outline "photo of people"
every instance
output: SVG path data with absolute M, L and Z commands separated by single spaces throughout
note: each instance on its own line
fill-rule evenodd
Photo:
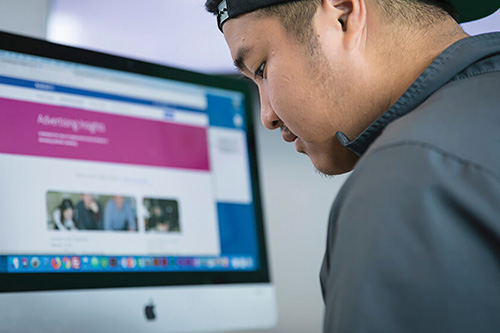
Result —
M 145 215 L 144 220 L 145 226 L 145 230 L 151 232 L 180 232 L 179 214 L 178 207 L 178 201 L 170 199 L 145 198 L 143 202 L 145 209 Z
M 121 196 L 113 196 L 109 198 L 106 204 L 104 212 L 104 230 L 118 230 L 137 231 L 137 222 L 133 207 L 135 206 L 133 198 L 128 198 Z
M 53 230 L 64 231 L 77 230 L 138 231 L 137 224 L 136 202 L 134 198 L 117 195 L 104 195 L 89 193 L 73 193 L 49 191 L 46 196 L 48 229 Z

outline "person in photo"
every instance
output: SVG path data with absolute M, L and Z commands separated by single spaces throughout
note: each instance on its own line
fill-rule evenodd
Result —
M 69 199 L 63 199 L 61 203 L 58 208 L 54 210 L 53 217 L 56 229 L 62 231 L 77 230 L 77 228 L 74 219 L 74 207 L 72 201 Z
M 132 208 L 131 200 L 122 196 L 112 196 L 106 204 L 104 212 L 104 230 L 113 231 L 125 230 L 132 231 L 137 231 L 136 218 Z
M 83 230 L 103 230 L 102 221 L 102 211 L 101 206 L 99 202 L 95 200 L 94 195 L 87 193 L 83 193 L 79 195 L 81 199 L 77 204 L 76 209 L 76 218 L 79 228 Z

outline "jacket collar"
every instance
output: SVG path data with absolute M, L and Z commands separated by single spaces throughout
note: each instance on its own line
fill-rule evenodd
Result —
M 383 114 L 357 137 L 352 141 L 342 132 L 337 132 L 336 136 L 342 145 L 350 150 L 359 156 L 363 155 L 368 148 L 382 132 L 388 124 L 412 111 L 422 103 L 431 95 L 449 82 L 454 80 L 455 77 L 481 59 L 493 54 L 500 52 L 500 33 L 490 33 L 466 38 L 458 41 L 449 47 L 434 60 L 431 64 L 417 79 L 399 99 Z

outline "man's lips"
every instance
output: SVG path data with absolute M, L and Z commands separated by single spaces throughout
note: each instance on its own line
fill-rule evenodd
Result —
M 298 136 L 296 136 L 292 134 L 285 134 L 283 131 L 282 136 L 284 141 L 289 142 L 294 142 L 297 137 Z
M 281 130 L 282 136 L 284 141 L 289 142 L 294 142 L 297 137 L 286 127 L 282 127 Z
M 300 139 L 295 135 L 286 127 L 283 126 L 281 129 L 282 131 L 282 136 L 284 141 L 291 143 L 291 142 L 295 142 L 295 149 L 298 151 L 296 152 L 302 153 L 307 155 L 305 151 L 301 146 Z

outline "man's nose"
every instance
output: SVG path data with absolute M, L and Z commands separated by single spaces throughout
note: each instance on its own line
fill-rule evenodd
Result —
M 259 89 L 260 98 L 261 116 L 261 122 L 267 129 L 272 130 L 279 128 L 281 125 L 281 121 L 275 112 L 269 100 L 269 98 L 265 90 L 266 89 Z

